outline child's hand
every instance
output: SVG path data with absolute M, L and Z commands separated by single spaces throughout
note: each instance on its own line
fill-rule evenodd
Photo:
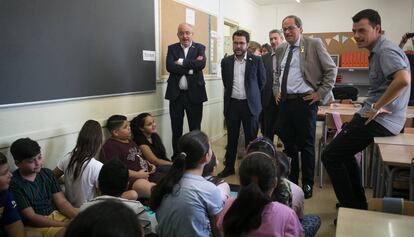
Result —
M 148 162 L 148 170 L 149 174 L 151 174 L 155 172 L 156 170 L 156 166 Z
M 141 170 L 137 172 L 137 176 L 139 176 L 136 178 L 148 179 L 149 175 L 149 172 L 145 171 L 147 170 L 142 169 Z

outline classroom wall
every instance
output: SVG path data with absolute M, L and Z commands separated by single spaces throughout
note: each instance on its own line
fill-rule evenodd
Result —
M 259 37 L 258 33 L 261 31 L 257 30 L 261 27 L 260 23 L 262 19 L 261 17 L 260 6 L 254 2 L 250 0 L 238 0 L 234 1 L 224 0 L 220 0 L 222 3 L 222 11 L 223 17 L 237 23 L 240 27 L 248 30 L 252 33 L 251 38 L 253 40 Z
M 124 114 L 130 119 L 142 112 L 150 112 L 156 117 L 157 127 L 169 154 L 171 154 L 171 134 L 168 101 L 164 99 L 167 81 L 159 76 L 159 60 L 166 60 L 157 56 L 157 76 L 156 91 L 151 93 L 128 95 L 100 98 L 48 103 L 33 105 L 25 105 L 6 108 L 0 108 L 0 151 L 6 154 L 12 162 L 9 150 L 10 143 L 19 138 L 28 137 L 38 141 L 41 146 L 46 168 L 54 168 L 57 162 L 61 158 L 74 147 L 79 130 L 85 121 L 89 119 L 98 120 L 103 126 L 108 117 L 113 114 Z M 223 136 L 223 122 L 222 83 L 219 76 L 206 76 L 206 85 L 209 100 L 204 103 L 202 130 L 206 132 L 213 141 Z M 192 0 L 187 2 L 201 10 L 218 15 L 219 0 L 210 1 Z M 158 0 L 154 0 L 156 7 L 156 39 L 159 35 L 158 18 Z M 159 40 L 157 40 L 156 47 L 159 52 Z M 184 127 L 188 132 L 186 123 Z
M 171 155 L 171 133 L 168 106 L 168 101 L 164 100 L 166 85 L 166 80 L 159 76 L 159 62 L 166 59 L 160 58 L 158 53 L 157 62 L 157 84 L 155 93 L 128 95 L 32 105 L 27 105 L 5 108 L 0 108 L 0 151 L 5 153 L 10 159 L 9 146 L 16 138 L 29 137 L 38 141 L 42 147 L 46 167 L 53 168 L 59 159 L 73 148 L 76 141 L 78 131 L 84 122 L 89 119 L 98 120 L 103 126 L 108 117 L 113 114 L 122 114 L 127 115 L 129 119 L 142 112 L 151 112 L 156 118 L 159 132 L 166 146 L 167 150 Z M 350 17 L 361 9 L 370 7 L 378 9 L 383 18 L 383 27 L 388 38 L 399 42 L 402 33 L 408 31 L 414 31 L 413 12 L 414 0 L 371 0 L 325 1 L 313 3 L 291 4 L 282 4 L 267 6 L 259 6 L 250 0 L 176 0 L 218 17 L 218 39 L 217 48 L 218 62 L 222 58 L 223 42 L 223 23 L 225 18 L 239 23 L 239 25 L 252 31 L 252 39 L 263 43 L 268 41 L 268 30 L 275 28 L 281 29 L 281 21 L 286 15 L 295 14 L 303 19 L 305 32 L 350 31 L 352 24 Z M 222 99 L 223 89 L 220 74 L 206 77 L 206 84 L 209 101 L 204 104 L 202 128 L 213 140 L 223 136 L 223 104 Z M 156 7 L 156 38 L 159 39 L 158 0 L 154 0 Z M 159 53 L 159 40 L 156 40 L 156 48 Z
M 382 18 L 382 25 L 386 35 L 390 39 L 398 44 L 403 33 L 410 31 L 414 31 L 414 0 L 396 0 L 392 1 L 386 0 L 366 0 L 362 1 L 358 0 L 339 0 L 335 1 L 325 1 L 306 3 L 299 3 L 280 4 L 268 6 L 261 6 L 260 11 L 266 20 L 262 24 L 261 32 L 257 33 L 259 41 L 264 42 L 268 42 L 267 35 L 269 29 L 275 28 L 280 29 L 282 20 L 285 16 L 293 14 L 302 17 L 304 32 L 343 32 L 352 30 L 352 21 L 351 17 L 359 11 L 363 9 L 370 8 L 377 10 L 380 14 Z

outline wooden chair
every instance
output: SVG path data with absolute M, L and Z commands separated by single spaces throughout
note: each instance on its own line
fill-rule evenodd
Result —
M 414 216 L 414 202 L 412 201 L 408 201 L 401 198 L 373 198 L 368 201 L 368 210 L 374 211 L 383 212 L 394 214 L 399 214 L 403 215 Z

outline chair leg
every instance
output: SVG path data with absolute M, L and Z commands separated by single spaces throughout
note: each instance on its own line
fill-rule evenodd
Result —
M 361 168 L 361 184 L 364 188 L 365 186 L 365 163 L 364 158 L 365 160 L 365 156 L 364 152 L 366 151 L 361 151 L 360 170 Z
M 317 176 L 321 175 L 320 174 L 320 172 L 319 168 L 320 170 L 321 160 L 321 153 L 322 143 L 322 139 L 320 139 L 318 144 L 318 148 L 317 163 Z
M 320 181 L 319 183 L 319 187 L 322 188 L 323 186 L 323 166 L 321 158 L 321 156 L 319 156 L 319 163 L 318 161 L 319 169 L 318 169 Z M 322 146 L 321 148 L 323 149 L 324 147 Z
M 410 172 L 409 185 L 409 199 L 410 201 L 414 201 L 414 159 L 412 159 L 411 164 Z
M 323 186 L 323 166 L 321 161 L 320 169 L 319 173 L 320 171 L 320 183 L 319 187 L 322 188 Z

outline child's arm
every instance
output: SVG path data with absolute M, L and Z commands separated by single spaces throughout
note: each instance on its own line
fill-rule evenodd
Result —
M 25 233 L 23 224 L 21 220 L 19 220 L 15 222 L 4 226 L 4 229 L 7 234 L 8 237 L 25 237 L 26 235 Z
M 209 219 L 210 219 L 210 223 L 211 231 L 214 237 L 221 237 L 222 235 L 222 233 L 218 230 L 217 226 L 217 222 L 220 214 L 219 212 L 218 214 L 210 216 Z
M 68 202 L 63 193 L 64 192 L 57 192 L 53 194 L 53 200 L 57 208 L 57 210 L 67 217 L 71 219 L 75 217 L 78 213 L 78 211 Z
M 138 171 L 130 170 L 129 168 L 128 172 L 129 170 L 129 177 L 141 179 L 148 179 L 149 175 L 149 172 L 145 171 L 147 170 L 142 169 Z
M 164 165 L 172 165 L 172 162 L 164 160 L 159 158 L 153 153 L 148 145 L 140 145 L 139 147 L 143 154 L 146 160 L 153 164 L 157 166 Z
M 57 180 L 59 184 L 64 184 L 64 180 L 63 176 L 64 172 L 57 167 L 53 170 L 53 174 Z
M 53 169 L 53 174 L 56 178 L 56 179 L 60 180 L 58 179 L 65 173 L 57 167 L 55 167 L 54 171 Z
M 39 215 L 35 213 L 32 207 L 29 207 L 22 210 L 21 211 L 22 216 L 27 220 L 29 221 L 29 225 L 36 227 L 65 227 L 67 224 L 68 223 L 56 221 L 54 220 L 50 220 L 47 216 Z

